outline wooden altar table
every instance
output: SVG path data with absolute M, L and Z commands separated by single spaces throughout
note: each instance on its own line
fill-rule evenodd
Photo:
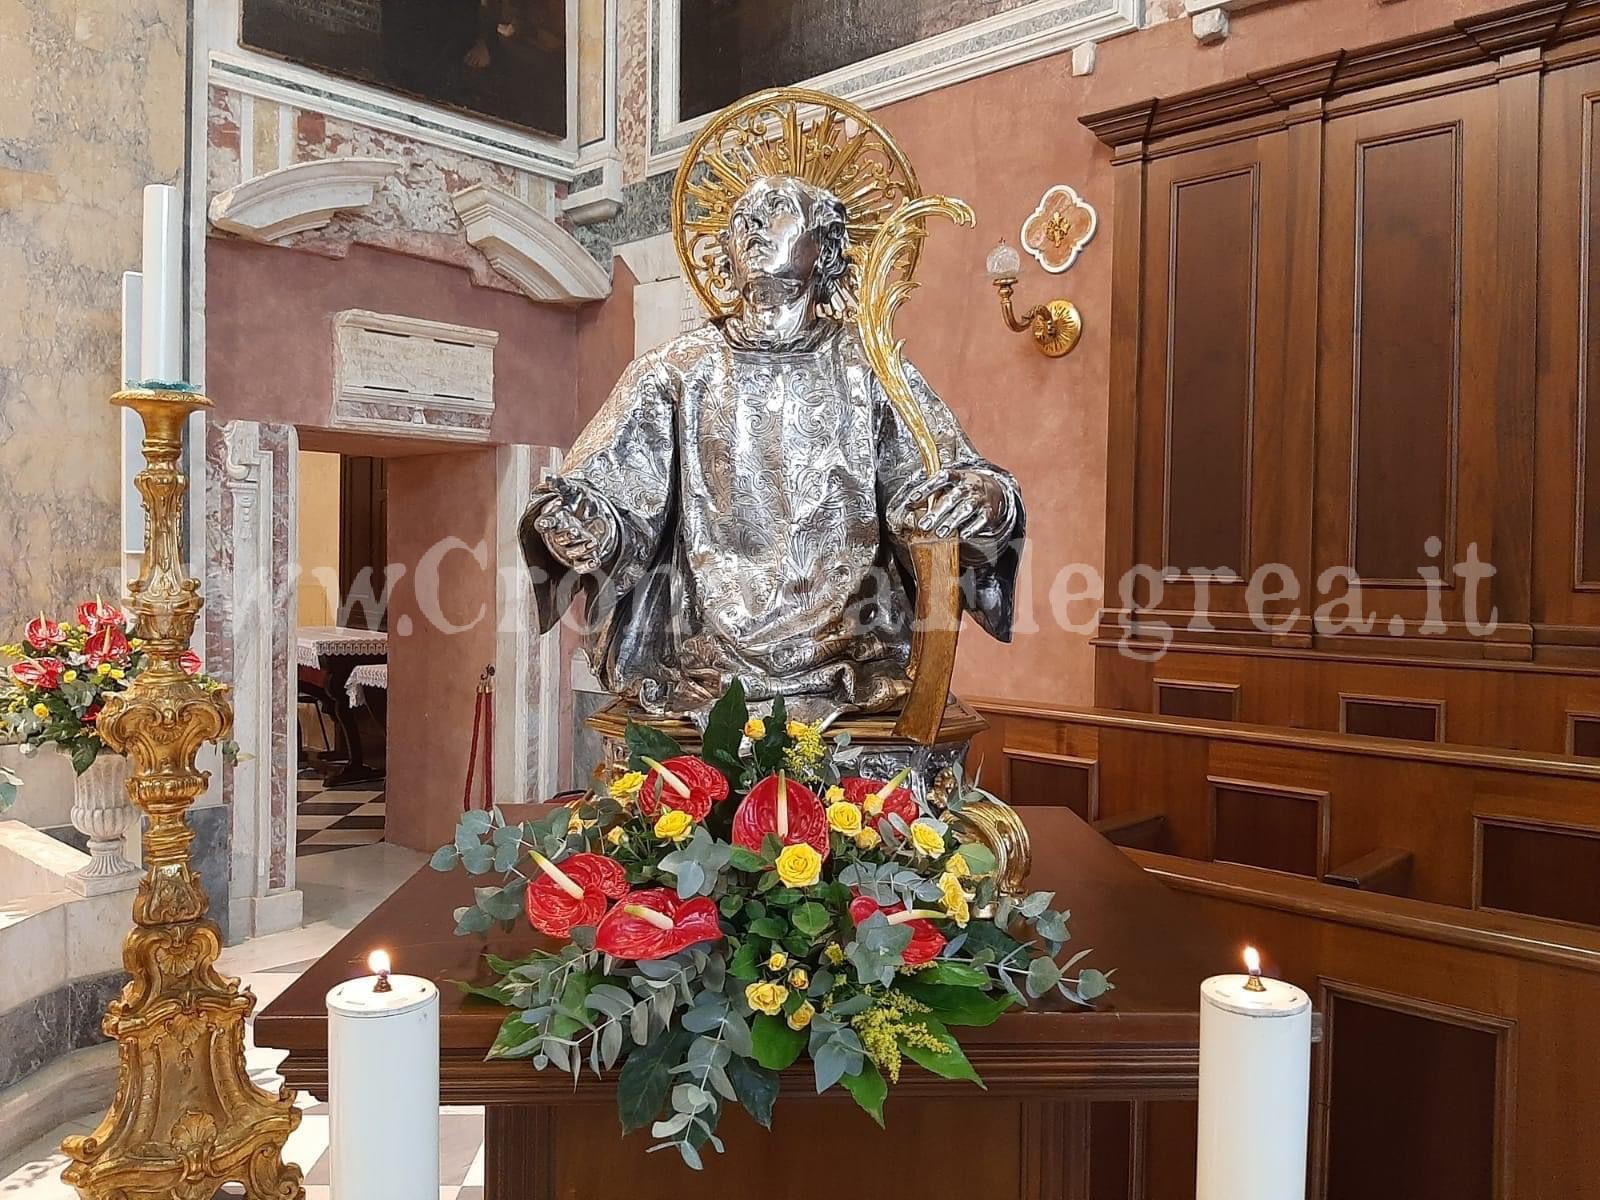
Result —
M 485 1105 L 487 1200 L 714 1200 L 897 1197 L 1053 1200 L 1081 1193 L 1066 1181 L 1082 1168 L 1070 1147 L 1087 1145 L 1088 1101 L 1193 1098 L 1198 1078 L 1198 984 L 1207 975 L 1238 969 L 1241 947 L 1198 917 L 1188 900 L 1145 873 L 1067 809 L 1025 809 L 1036 855 L 1032 886 L 1058 891 L 1058 905 L 1071 910 L 1072 948 L 1094 947 L 1093 964 L 1115 970 L 1116 989 L 1086 1013 L 1059 1001 L 1050 1010 L 1010 1013 L 988 1029 L 961 1029 L 960 1037 L 988 1090 L 936 1078 L 909 1064 L 887 1102 L 887 1131 L 880 1130 L 846 1098 L 816 1098 L 808 1059 L 786 1073 L 771 1134 L 729 1104 L 721 1124 L 727 1154 L 705 1154 L 706 1171 L 692 1173 L 670 1152 L 647 1157 L 648 1132 L 621 1140 L 612 1081 L 535 1071 L 525 1062 L 484 1062 L 505 1009 L 462 993 L 448 980 L 484 979 L 481 938 L 454 936 L 452 910 L 471 901 L 472 876 L 422 869 L 258 1015 L 255 1042 L 290 1051 L 280 1069 L 290 1084 L 325 1098 L 328 1074 L 324 995 L 336 982 L 366 973 L 364 960 L 374 947 L 390 951 L 397 972 L 424 975 L 442 985 L 441 1102 Z M 538 936 L 524 928 L 490 936 L 488 944 L 503 956 L 527 952 Z

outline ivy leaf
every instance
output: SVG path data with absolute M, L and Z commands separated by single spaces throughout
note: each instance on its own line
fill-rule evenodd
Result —
M 795 908 L 791 914 L 791 922 L 798 931 L 810 938 L 814 938 L 828 928 L 832 921 L 831 915 L 822 905 L 808 901 Z
M 617 1096 L 622 1130 L 626 1134 L 651 1125 L 666 1103 L 672 1081 L 671 1068 L 681 1059 L 689 1035 L 678 1030 L 663 1034 L 648 1044 L 635 1048 L 625 1061 L 618 1078 Z
M 625 731 L 625 742 L 630 754 L 629 764 L 630 770 L 645 771 L 650 768 L 642 760 L 647 757 L 662 761 L 682 754 L 682 749 L 674 739 L 658 729 L 629 721 Z
M 884 1127 L 884 1105 L 888 1092 L 888 1085 L 877 1066 L 870 1059 L 865 1062 L 861 1071 L 844 1077 L 841 1082 L 857 1103 L 880 1127 Z
M 755 1059 L 763 1067 L 773 1071 L 780 1071 L 792 1065 L 799 1057 L 805 1046 L 807 1038 L 804 1032 L 790 1029 L 786 1021 L 780 1018 L 759 1014 L 752 1020 L 752 1048 Z
M 904 1036 L 900 1040 L 902 1052 L 925 1069 L 943 1078 L 970 1081 L 984 1087 L 982 1081 L 959 1045 L 939 1020 L 927 1015 L 922 1015 L 909 1019 L 921 1025 L 943 1045 L 943 1051 L 936 1052 L 924 1046 L 910 1043 Z
M 734 979 L 749 982 L 754 981 L 760 977 L 758 952 L 755 943 L 747 941 L 741 944 L 728 964 L 727 974 Z
M 758 873 L 765 870 L 770 862 L 761 855 L 753 852 L 742 846 L 734 846 L 731 851 L 729 863 L 736 870 L 749 873 Z
M 757 1123 L 766 1129 L 771 1130 L 773 1108 L 780 1090 L 780 1080 L 776 1071 L 765 1069 L 740 1056 L 735 1056 L 728 1063 L 727 1074 L 740 1103 Z

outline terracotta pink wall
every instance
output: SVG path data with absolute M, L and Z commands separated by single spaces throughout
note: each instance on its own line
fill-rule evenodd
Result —
M 535 303 L 522 296 L 475 286 L 469 273 L 459 267 L 356 244 L 342 258 L 215 237 L 207 245 L 207 387 L 218 420 L 249 419 L 312 426 L 327 426 L 333 391 L 333 315 L 342 310 L 364 309 L 495 330 L 501 335 L 495 350 L 497 406 L 490 435 L 497 442 L 566 445 L 575 433 L 574 391 L 577 374 L 577 312 Z
M 452 453 L 396 458 L 388 461 L 388 550 L 390 562 L 404 565 L 406 573 L 394 589 L 390 609 L 387 792 L 387 837 L 391 842 L 428 851 L 448 841 L 459 814 L 469 750 L 475 691 L 480 671 L 495 658 L 495 522 L 496 452 L 490 447 Z M 423 560 L 450 537 L 484 552 L 482 565 L 467 549 L 448 549 L 432 568 Z

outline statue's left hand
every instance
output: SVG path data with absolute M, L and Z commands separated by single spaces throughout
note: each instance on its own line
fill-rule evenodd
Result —
M 965 540 L 1001 534 L 1008 506 L 1006 493 L 1002 485 L 988 473 L 960 468 L 946 468 L 908 489 L 898 500 L 890 516 L 890 526 L 903 536 L 959 537 Z

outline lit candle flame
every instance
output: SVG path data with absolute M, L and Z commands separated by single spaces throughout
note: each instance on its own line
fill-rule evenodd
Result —
M 389 954 L 381 949 L 376 949 L 369 955 L 368 964 L 369 970 L 375 975 L 387 975 L 391 970 L 391 960 Z
M 1261 971 L 1261 960 L 1259 952 L 1252 946 L 1246 946 L 1243 953 L 1244 960 L 1248 973 L 1257 977 Z

